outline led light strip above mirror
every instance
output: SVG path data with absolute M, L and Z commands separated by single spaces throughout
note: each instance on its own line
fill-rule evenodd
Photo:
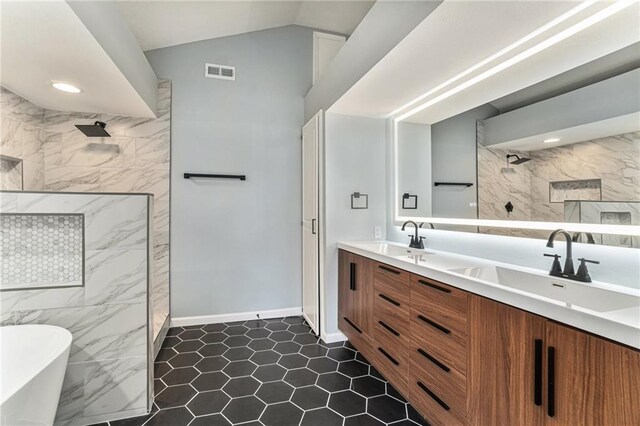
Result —
M 583 232 L 604 234 L 640 236 L 640 226 L 591 223 L 551 222 L 515 220 L 473 219 L 401 216 L 399 202 L 401 195 L 399 184 L 398 126 L 401 121 L 408 121 L 422 111 L 432 111 L 430 108 L 507 70 L 544 51 L 625 10 L 625 17 L 631 12 L 628 7 L 638 4 L 638 0 L 623 0 L 610 3 L 591 0 L 583 2 L 522 38 L 398 108 L 391 113 L 391 124 L 394 190 L 393 204 L 394 224 L 400 225 L 407 220 L 447 225 L 471 226 L 493 228 L 506 228 L 540 230 L 551 230 L 562 228 L 572 232 Z

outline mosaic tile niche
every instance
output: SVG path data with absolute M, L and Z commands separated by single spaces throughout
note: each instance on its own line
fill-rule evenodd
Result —
M 69 287 L 83 285 L 84 219 L 82 214 L 4 214 L 0 215 L 0 242 L 2 256 L 0 262 L 0 290 L 31 289 L 49 287 Z

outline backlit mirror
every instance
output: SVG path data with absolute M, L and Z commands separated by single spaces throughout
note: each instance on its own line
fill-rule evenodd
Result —
M 470 108 L 436 121 L 423 111 L 394 119 L 395 206 L 396 224 L 408 218 L 435 223 L 436 228 L 526 237 L 545 238 L 551 229 L 562 226 L 573 230 L 575 240 L 589 243 L 640 248 L 640 237 L 636 228 L 640 223 L 640 47 L 637 43 L 630 46 Z M 407 196 L 415 197 L 407 204 Z

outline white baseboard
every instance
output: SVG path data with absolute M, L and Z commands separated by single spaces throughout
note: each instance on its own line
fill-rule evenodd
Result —
M 327 334 L 323 334 L 322 339 L 326 343 L 333 343 L 347 340 L 347 338 L 342 332 L 338 331 L 339 332 Z
M 302 311 L 301 307 L 295 307 L 293 308 L 289 308 L 273 310 L 245 312 L 225 314 L 181 317 L 172 317 L 171 322 L 171 326 L 185 326 L 205 324 L 222 323 L 238 321 L 243 321 L 257 319 L 258 315 L 262 319 L 276 318 L 290 316 L 298 316 L 302 315 Z

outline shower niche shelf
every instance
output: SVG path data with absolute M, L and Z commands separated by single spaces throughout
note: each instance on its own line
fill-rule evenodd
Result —
M 84 214 L 12 213 L 0 213 L 0 249 L 2 253 L 0 260 L 0 291 L 84 286 Z
M 557 181 L 549 183 L 549 202 L 554 203 L 562 203 L 566 201 L 602 201 L 602 190 L 601 179 L 585 179 L 583 180 Z

